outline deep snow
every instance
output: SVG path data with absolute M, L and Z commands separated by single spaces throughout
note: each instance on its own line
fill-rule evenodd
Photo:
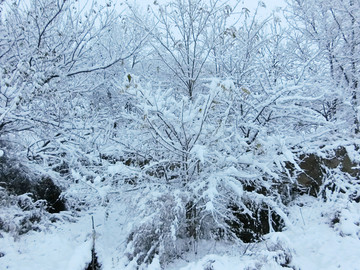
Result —
M 245 244 L 241 247 L 227 246 L 220 243 L 199 243 L 197 255 L 192 252 L 184 254 L 183 258 L 169 264 L 164 268 L 171 270 L 198 270 L 211 269 L 215 270 L 232 269 L 290 269 L 280 266 L 275 260 L 278 251 L 271 246 L 281 247 L 291 258 L 290 266 L 296 269 L 309 270 L 323 270 L 338 269 L 353 270 L 360 269 L 360 207 L 358 203 L 354 203 L 337 201 L 324 203 L 312 197 L 302 196 L 293 202 L 289 209 L 288 215 L 292 225 L 284 231 L 279 233 L 275 232 L 266 235 L 263 242 L 256 244 Z M 128 262 L 124 252 L 126 245 L 126 237 L 132 226 L 136 221 L 136 217 L 131 217 L 126 210 L 126 204 L 119 202 L 106 207 L 100 207 L 94 211 L 81 214 L 74 222 L 58 222 L 50 225 L 47 230 L 40 232 L 32 232 L 15 238 L 5 233 L 0 240 L 0 252 L 5 254 L 0 259 L 0 269 L 23 270 L 29 269 L 44 270 L 62 269 L 67 270 L 83 270 L 91 258 L 92 235 L 91 222 L 91 216 L 94 216 L 96 233 L 96 251 L 104 270 L 111 269 L 135 269 L 134 265 Z M 140 268 L 153 270 L 160 269 L 159 261 L 156 257 L 150 266 Z M 334 219 L 337 214 L 338 220 Z

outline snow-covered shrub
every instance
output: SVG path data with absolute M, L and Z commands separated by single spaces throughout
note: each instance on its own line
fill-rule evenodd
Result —
M 38 231 L 44 229 L 51 221 L 55 221 L 59 218 L 50 214 L 66 210 L 65 201 L 63 197 L 61 188 L 54 184 L 54 180 L 47 176 L 40 177 L 35 170 L 31 171 L 27 165 L 17 159 L 12 159 L 7 156 L 14 150 L 8 147 L 6 157 L 5 155 L 0 158 L 0 230 L 10 233 L 15 237 L 26 233 L 33 230 Z
M 359 238 L 360 230 L 360 222 L 359 207 L 358 207 L 360 196 L 359 169 L 359 155 L 358 140 L 354 141 L 341 138 L 338 142 L 335 140 L 326 145 L 317 148 L 315 142 L 313 145 L 312 154 L 316 163 L 311 166 L 321 171 L 319 177 L 322 184 L 318 193 L 318 200 L 323 202 L 321 215 L 325 218 L 330 226 L 342 236 L 347 236 Z M 317 173 L 311 172 L 308 175 L 308 177 Z M 311 169 L 310 165 L 307 169 Z
M 358 146 L 350 145 L 344 146 L 328 152 L 326 158 L 323 159 L 322 163 L 322 167 L 325 172 L 324 179 L 324 183 L 321 190 L 322 197 L 327 201 L 346 200 L 360 202 L 360 187 L 359 178 L 360 174 L 359 165 L 359 150 Z
M 31 194 L 34 201 L 44 200 L 46 203 L 45 210 L 51 213 L 58 213 L 65 210 L 65 201 L 62 197 L 62 189 L 53 183 L 55 182 L 48 176 L 40 176 L 30 170 L 29 167 L 23 164 L 19 160 L 6 158 L 2 157 L 0 164 L 0 187 L 2 187 L 10 194 L 14 195 Z
M 33 0 L 26 5 L 19 4 L 9 5 L 6 14 L 1 13 L 0 34 L 2 53 L 0 57 L 0 141 L 12 145 L 13 149 L 7 153 L 9 157 L 16 158 L 30 170 L 32 174 L 49 176 L 62 191 L 77 183 L 81 191 L 89 183 L 87 191 L 91 190 L 91 196 L 84 196 L 85 192 L 73 193 L 71 197 L 71 206 L 87 204 L 91 201 L 98 201 L 105 197 L 98 185 L 91 187 L 97 175 L 103 176 L 99 163 L 101 162 L 99 150 L 113 136 L 112 130 L 116 123 L 117 100 L 112 99 L 111 84 L 107 70 L 112 69 L 111 76 L 122 72 L 122 68 L 115 68 L 116 64 L 133 54 L 138 48 L 140 41 L 129 36 L 129 28 L 112 26 L 122 24 L 113 10 L 113 4 L 103 5 L 91 4 L 91 10 L 82 9 L 76 1 Z M 18 193 L 32 192 L 19 181 L 14 181 L 26 191 Z M 75 180 L 71 171 L 78 173 L 81 177 Z M 109 50 L 105 55 L 104 43 Z M 5 3 L 1 1 L 0 7 L 4 7 Z M 21 53 L 15 48 L 21 46 Z M 94 40 L 105 42 L 101 45 Z M 38 193 L 48 193 L 44 189 Z M 63 62 L 59 59 L 70 59 Z M 34 31 L 36 25 L 39 31 Z M 79 38 L 79 42 L 73 38 Z
M 242 190 L 240 181 L 229 177 L 218 178 L 214 177 L 208 180 L 196 181 L 185 188 L 175 188 L 159 185 L 150 189 L 146 188 L 136 194 L 130 209 L 138 210 L 138 219 L 128 238 L 127 256 L 130 261 L 136 261 L 138 265 L 151 263 L 154 256 L 158 255 L 162 265 L 180 256 L 185 252 L 190 250 L 196 252 L 196 242 L 201 240 L 212 241 L 223 241 L 240 246 L 243 242 L 252 242 L 262 239 L 263 235 L 275 231 L 281 231 L 285 224 L 286 216 L 281 206 L 280 198 L 276 198 L 275 194 L 268 194 L 264 195 L 253 191 Z M 136 209 L 139 205 L 142 209 Z
M 340 139 L 334 137 L 334 141 L 325 146 L 321 141 L 325 139 L 320 137 L 315 140 L 307 143 L 309 146 L 308 152 L 301 148 L 297 150 L 298 170 L 290 166 L 290 172 L 293 174 L 291 178 L 295 180 L 293 184 L 291 192 L 293 196 L 304 194 L 308 194 L 316 197 L 320 197 L 326 200 L 334 200 L 338 197 L 346 197 L 351 200 L 360 201 L 360 186 L 358 180 L 360 173 L 358 155 L 358 146 L 353 141 Z
M 26 193 L 31 193 L 33 190 L 33 184 L 27 168 L 21 164 L 18 160 L 12 160 L 8 158 L 2 157 L 0 163 L 0 186 L 4 188 L 10 192 L 16 195 L 20 195 Z
M 327 224 L 342 237 L 351 237 L 356 239 L 360 239 L 360 212 L 359 203 L 350 199 L 346 193 L 334 193 L 327 194 L 330 195 L 325 202 L 321 200 L 321 216 L 325 218 Z
M 267 261 L 269 261 L 274 260 L 275 262 L 283 267 L 292 267 L 291 265 L 294 251 L 292 247 L 291 248 L 291 243 L 289 239 L 285 236 L 279 233 L 271 233 L 265 236 L 265 244 L 267 249 L 267 253 L 265 250 L 263 253 L 267 258 L 266 262 Z
M 354 237 L 360 239 L 360 211 L 358 205 L 358 203 L 354 202 L 348 202 L 343 208 L 336 211 L 331 221 L 334 228 L 341 236 L 349 236 Z
M 231 189 L 231 183 L 227 186 L 226 182 L 220 180 L 216 187 L 206 187 L 209 183 L 204 185 L 197 181 L 198 188 L 177 189 L 160 187 L 139 191 L 130 209 L 136 209 L 138 205 L 142 207 L 137 215 L 138 219 L 128 238 L 127 254 L 129 261 L 136 261 L 138 265 L 151 263 L 155 255 L 159 256 L 159 260 L 163 265 L 181 256 L 184 252 L 191 251 L 196 252 L 196 242 L 201 240 L 212 241 L 223 241 L 233 244 L 256 241 L 269 232 L 281 230 L 284 225 L 283 219 L 285 215 L 272 198 L 250 192 L 246 192 L 241 196 Z M 217 192 L 211 189 L 217 188 Z
M 186 194 L 182 194 L 175 190 L 166 188 L 146 189 L 140 192 L 140 196 L 137 195 L 136 205 L 142 206 L 138 213 L 139 219 L 135 224 L 130 235 L 128 237 L 127 256 L 130 261 L 136 261 L 138 265 L 151 263 L 155 256 L 158 255 L 160 262 L 163 263 L 168 262 L 176 258 L 189 248 L 189 243 L 185 240 L 187 236 L 187 223 L 185 209 L 187 199 Z
M 179 95 L 172 89 L 153 89 L 150 84 L 143 88 L 135 76 L 130 76 L 120 90 L 124 95 L 128 95 L 135 109 L 122 115 L 129 123 L 128 132 L 133 132 L 133 137 L 144 143 L 136 143 L 140 148 L 136 150 L 147 157 L 147 164 L 137 167 L 138 185 L 149 184 L 158 186 L 159 195 L 156 204 L 149 194 L 144 195 L 143 199 L 150 212 L 142 214 L 143 222 L 134 229 L 129 241 L 130 259 L 148 263 L 157 251 L 161 262 L 181 253 L 183 249 L 171 249 L 163 243 L 171 242 L 171 246 L 178 246 L 178 239 L 187 239 L 187 241 L 210 240 L 221 240 L 239 244 L 259 240 L 265 234 L 282 229 L 286 220 L 283 203 L 289 200 L 289 195 L 283 190 L 290 189 L 295 178 L 289 173 L 288 164 L 299 170 L 295 156 L 290 150 L 291 144 L 283 137 L 269 134 L 267 127 L 267 120 L 262 118 L 262 112 L 268 112 L 271 101 L 259 102 L 259 96 L 252 98 L 251 93 L 235 86 L 232 81 L 215 80 L 207 85 L 208 93 L 194 95 L 192 99 Z M 177 204 L 169 203 L 176 201 L 173 194 L 167 199 L 170 189 L 183 199 Z M 176 227 L 175 234 L 170 234 L 171 225 Z M 123 140 L 124 144 L 135 145 L 128 143 L 126 135 Z M 251 98 L 255 104 L 248 104 Z M 163 249 L 161 245 L 168 247 Z
M 233 217 L 232 219 L 229 219 L 228 223 L 231 231 L 241 240 L 246 243 L 262 240 L 263 235 L 268 233 L 273 230 L 276 231 L 281 231 L 284 226 L 284 222 L 280 216 L 269 206 L 264 203 L 259 205 L 256 203 L 251 201 L 247 203 L 245 202 L 248 212 L 242 209 L 237 206 L 231 206 Z
M 35 188 L 34 196 L 36 200 L 45 200 L 46 204 L 46 210 L 50 213 L 58 213 L 62 211 L 66 210 L 66 203 L 62 195 L 62 191 L 59 187 L 55 185 L 52 179 L 48 177 L 42 177 L 40 180 L 36 181 Z
M 322 214 L 328 217 L 330 225 L 342 236 L 349 236 L 360 239 L 360 215 L 359 208 L 360 194 L 359 171 L 358 167 L 359 161 L 353 154 L 358 153 L 358 149 L 353 146 L 347 147 L 346 155 L 339 155 L 339 152 L 345 153 L 343 147 L 334 151 L 336 155 L 331 159 L 327 163 L 324 167 L 326 171 L 325 179 L 322 188 L 321 193 L 326 205 L 328 206 L 327 210 Z
M 0 192 L 0 230 L 9 233 L 15 237 L 26 233 L 32 230 L 38 231 L 44 229 L 49 221 L 49 215 L 45 210 L 46 202 L 42 200 L 38 201 L 34 201 L 30 194 L 25 194 L 17 196 L 13 195 L 9 195 L 3 188 Z
M 199 235 L 202 239 L 223 240 L 237 243 L 248 242 L 254 242 L 262 239 L 262 236 L 270 232 L 277 231 L 281 231 L 285 224 L 286 216 L 284 212 L 284 206 L 281 200 L 281 196 L 277 194 L 275 186 L 268 186 L 257 183 L 248 186 L 239 178 L 237 178 L 234 170 L 231 174 L 227 175 L 223 173 L 219 175 L 215 174 L 207 180 L 196 182 L 193 193 L 198 195 L 196 203 L 199 221 L 198 227 Z M 242 173 L 236 172 L 240 175 Z
M 327 169 L 324 184 L 322 187 L 322 197 L 326 200 L 330 201 L 334 201 L 338 199 L 346 199 L 350 201 L 354 201 L 359 203 L 360 199 L 360 185 L 359 180 L 355 177 L 353 177 L 348 174 L 343 172 L 338 168 L 334 169 Z

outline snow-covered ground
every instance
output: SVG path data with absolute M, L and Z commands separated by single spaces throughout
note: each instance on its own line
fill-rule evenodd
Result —
M 200 243 L 198 247 L 198 254 L 191 253 L 184 254 L 183 258 L 171 263 L 165 269 L 174 270 L 199 270 L 210 269 L 214 270 L 233 269 L 290 269 L 276 262 L 281 256 L 286 255 L 291 267 L 304 270 L 338 269 L 353 270 L 360 269 L 360 207 L 358 203 L 345 203 L 334 202 L 324 203 L 314 198 L 304 196 L 295 201 L 289 209 L 289 218 L 292 224 L 284 232 L 268 234 L 262 243 L 254 244 L 246 244 L 242 247 L 225 247 L 220 244 Z M 91 258 L 92 235 L 91 216 L 94 217 L 97 236 L 96 241 L 96 250 L 103 269 L 136 269 L 131 264 L 127 265 L 127 260 L 124 251 L 126 247 L 126 237 L 134 221 L 126 211 L 126 204 L 113 204 L 105 209 L 101 207 L 90 213 L 84 213 L 74 222 L 58 222 L 42 232 L 31 232 L 16 239 L 5 233 L 0 240 L 0 252 L 5 254 L 0 259 L 0 269 L 23 270 L 29 269 L 44 270 L 60 269 L 65 270 L 83 270 Z M 157 258 L 147 269 L 153 270 L 160 269 Z M 335 224 L 331 221 L 336 217 Z
M 121 263 L 120 259 L 124 257 L 119 247 L 126 247 L 126 236 L 128 232 L 129 224 L 131 224 L 123 214 L 122 209 L 117 204 L 117 209 L 111 214 L 112 208 L 104 208 L 100 207 L 91 212 L 85 213 L 76 219 L 76 222 L 58 222 L 45 231 L 39 232 L 31 232 L 16 239 L 7 234 L 3 234 L 4 238 L 0 238 L 0 252 L 4 252 L 5 256 L 0 258 L 0 269 L 16 269 L 20 270 L 31 269 L 43 270 L 47 269 L 78 270 L 83 270 L 91 259 L 92 237 L 92 224 L 91 217 L 94 217 L 96 236 L 96 250 L 104 269 L 117 269 Z

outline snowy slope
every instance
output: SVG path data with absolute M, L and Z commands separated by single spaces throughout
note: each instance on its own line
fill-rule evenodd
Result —
M 100 207 L 97 210 L 87 213 L 82 214 L 75 223 L 57 223 L 46 231 L 40 232 L 31 232 L 25 235 L 21 236 L 16 240 L 12 237 L 6 234 L 0 240 L 0 251 L 4 253 L 4 257 L 0 258 L 0 270 L 4 269 L 23 270 L 27 269 L 48 270 L 52 269 L 77 270 L 82 270 L 91 260 L 92 237 L 91 218 L 93 215 L 95 221 L 96 241 L 96 250 L 101 260 L 104 269 L 111 269 L 114 265 L 118 266 L 120 263 L 118 257 L 123 257 L 122 253 L 117 250 L 120 246 L 125 246 L 127 224 L 123 223 L 128 221 L 122 211 L 118 204 L 116 210 L 113 214 L 111 207 L 105 208 Z M 119 222 L 119 215 L 121 215 L 121 219 Z
M 338 202 L 330 202 L 325 204 L 311 197 L 307 198 L 303 197 L 296 206 L 292 207 L 290 217 L 294 224 L 294 228 L 283 233 L 291 240 L 291 244 L 295 251 L 294 258 L 294 264 L 301 269 L 354 269 L 352 270 L 360 269 L 360 241 L 359 226 L 354 225 L 360 223 L 360 204 L 347 202 L 345 206 Z M 350 207 L 353 216 L 351 221 L 342 219 L 339 223 L 332 225 L 332 220 L 336 211 L 347 212 Z M 347 222 L 351 223 L 347 227 L 352 227 L 352 231 L 345 231 Z M 304 203 L 302 207 L 297 205 Z
M 211 269 L 215 270 L 232 269 L 290 269 L 275 262 L 280 259 L 282 250 L 291 257 L 289 266 L 302 270 L 360 269 L 360 245 L 359 234 L 360 211 L 359 204 L 354 203 L 342 204 L 338 202 L 324 203 L 314 198 L 303 196 L 294 202 L 293 206 L 289 207 L 289 217 L 293 226 L 280 233 L 275 232 L 266 236 L 264 242 L 257 244 L 247 244 L 240 248 L 211 243 L 199 243 L 197 256 L 192 252 L 184 254 L 183 258 L 168 265 L 165 269 L 174 270 L 198 270 Z M 5 233 L 0 240 L 0 251 L 6 254 L 0 260 L 0 269 L 23 270 L 27 269 L 46 270 L 61 269 L 82 270 L 91 259 L 91 216 L 94 216 L 97 234 L 96 249 L 100 261 L 104 269 L 136 269 L 133 264 L 126 265 L 127 261 L 124 251 L 126 247 L 126 237 L 135 219 L 126 214 L 126 205 L 120 203 L 104 208 L 100 207 L 95 211 L 81 215 L 75 223 L 68 222 L 58 223 L 44 232 L 32 232 L 22 236 L 15 240 Z M 161 269 L 156 258 L 151 266 L 146 269 Z M 338 223 L 332 223 L 336 213 L 340 213 Z

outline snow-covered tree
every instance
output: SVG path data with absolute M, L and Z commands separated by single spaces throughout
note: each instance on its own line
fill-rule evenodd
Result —
M 358 104 L 359 74 L 359 17 L 359 9 L 357 1 L 324 1 L 289 1 L 288 20 L 295 34 L 293 36 L 296 41 L 298 49 L 303 54 L 310 53 L 316 57 L 305 56 L 303 62 L 308 61 L 311 66 L 312 76 L 317 78 L 318 83 L 323 76 L 321 83 L 325 84 L 328 80 L 331 84 L 321 89 L 328 94 L 332 92 L 336 94 L 324 101 L 322 108 L 316 108 L 327 120 L 334 116 L 335 112 L 339 112 L 340 116 L 344 121 L 344 117 L 348 117 L 349 113 L 353 115 L 352 120 L 353 124 L 352 129 L 354 133 L 359 133 Z M 344 113 L 341 108 L 345 106 L 353 109 Z
M 64 189 L 55 188 L 71 209 L 88 209 L 93 206 L 106 207 L 114 203 L 124 203 L 133 222 L 125 251 L 131 265 L 149 264 L 155 258 L 163 265 L 189 250 L 197 251 L 197 244 L 202 241 L 221 241 L 241 246 L 246 242 L 261 241 L 265 234 L 280 230 L 289 224 L 286 205 L 297 195 L 316 183 L 311 195 L 323 194 L 326 199 L 359 200 L 355 177 L 359 177 L 353 159 L 358 151 L 359 47 L 359 10 L 356 0 L 289 0 L 284 24 L 276 13 L 260 21 L 257 12 L 266 6 L 260 1 L 254 15 L 238 1 L 173 0 L 164 4 L 154 0 L 143 13 L 127 1 L 121 14 L 116 13 L 110 0 L 102 5 L 95 1 L 84 4 L 74 0 L 30 0 L 25 5 L 9 4 L 1 15 L 0 28 L 0 167 L 5 168 L 0 174 L 6 181 L 27 178 L 46 179 L 38 185 L 47 186 L 52 180 Z M 0 181 L 4 208 L 11 204 L 26 202 L 32 212 L 25 213 L 41 219 L 44 205 L 28 195 L 18 196 L 9 193 Z M 315 176 L 306 165 L 310 160 L 319 173 Z M 288 264 L 287 251 L 283 250 L 281 263 Z M 8 211 L 17 214 L 25 209 L 14 207 Z M 305 184 L 299 180 L 301 175 L 312 183 Z M 13 176 L 25 167 L 23 175 Z M 19 221 L 6 226 L 18 226 Z
M 121 23 L 110 2 L 104 7 L 94 1 L 85 6 L 77 1 L 50 1 L 34 0 L 19 6 L 15 3 L 8 6 L 1 22 L 1 66 L 0 70 L 1 80 L 1 105 L 0 130 L 2 147 L 7 147 L 5 155 L 22 163 L 31 162 L 32 171 L 39 174 L 49 174 L 55 181 L 63 177 L 73 179 L 71 168 L 81 176 L 80 180 L 89 179 L 93 180 L 96 169 L 91 170 L 91 165 L 99 164 L 99 146 L 104 145 L 112 135 L 116 116 L 110 117 L 116 109 L 116 102 L 113 98 L 111 76 L 122 74 L 124 62 L 134 56 L 142 43 L 142 39 L 137 39 L 134 33 L 124 36 L 125 28 L 115 28 Z M 69 185 L 63 181 L 57 181 L 58 184 Z M 91 188 L 98 195 L 97 189 Z M 85 186 L 89 187 L 84 180 Z
M 209 57 L 211 53 L 220 41 L 226 27 L 231 27 L 232 24 L 230 19 L 238 5 L 239 1 L 232 2 L 228 1 L 189 1 L 177 0 L 162 5 L 156 1 L 151 5 L 148 6 L 148 12 L 151 19 L 145 21 L 132 7 L 135 21 L 146 31 L 150 33 L 149 45 L 154 56 L 152 60 L 155 64 L 153 68 L 158 69 L 156 73 L 160 81 L 175 81 L 169 85 L 174 87 L 178 87 L 181 93 L 185 92 L 191 99 L 195 94 L 196 85 L 201 85 L 200 81 L 208 75 L 205 71 L 209 61 Z

